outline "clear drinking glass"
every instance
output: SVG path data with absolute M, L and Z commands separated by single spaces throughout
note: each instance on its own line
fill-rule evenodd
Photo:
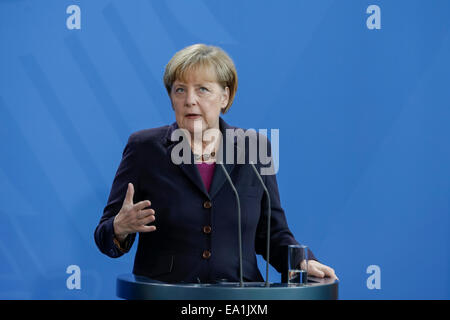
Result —
M 308 260 L 308 247 L 304 245 L 288 245 L 288 279 L 287 283 L 290 285 L 292 284 L 301 285 L 305 285 L 307 282 Z

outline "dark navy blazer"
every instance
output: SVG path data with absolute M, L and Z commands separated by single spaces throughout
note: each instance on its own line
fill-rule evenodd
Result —
M 148 199 L 156 213 L 155 225 L 158 230 L 148 233 L 140 233 L 134 264 L 133 273 L 168 282 L 212 282 L 223 279 L 230 281 L 239 281 L 238 232 L 236 198 L 221 168 L 216 164 L 213 180 L 208 194 L 195 164 L 174 164 L 171 160 L 171 152 L 177 141 L 171 141 L 171 134 L 178 127 L 175 122 L 172 125 L 138 131 L 131 135 L 124 150 L 122 159 L 114 179 L 107 204 L 95 232 L 95 241 L 101 252 L 113 258 L 119 257 L 129 250 L 135 239 L 135 233 L 128 236 L 125 248 L 119 249 L 114 242 L 113 219 L 121 209 L 129 181 L 135 186 L 134 203 Z M 243 281 L 264 281 L 257 265 L 256 253 L 266 256 L 267 226 L 267 201 L 262 187 L 250 165 L 246 164 L 224 164 L 239 194 L 242 217 L 243 269 Z M 276 175 L 262 175 L 263 179 L 271 196 L 271 230 L 270 263 L 278 272 L 282 272 L 286 266 L 286 244 L 298 244 L 288 227 L 285 215 L 280 203 Z M 220 117 L 220 127 L 226 144 L 225 129 L 238 129 L 229 125 Z M 222 158 L 226 159 L 226 147 Z M 237 143 L 235 138 L 233 142 L 235 148 Z M 262 164 L 257 163 L 258 171 Z M 315 259 L 311 251 L 310 258 Z M 248 151 L 247 143 L 244 148 Z

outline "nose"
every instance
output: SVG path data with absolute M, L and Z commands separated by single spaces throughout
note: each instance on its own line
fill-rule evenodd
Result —
M 185 106 L 188 107 L 196 105 L 197 97 L 194 90 L 187 90 L 185 98 Z

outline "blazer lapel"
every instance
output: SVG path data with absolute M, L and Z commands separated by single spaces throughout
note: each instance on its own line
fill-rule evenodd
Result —
M 195 186 L 207 196 L 209 197 L 208 193 L 205 187 L 199 172 L 194 162 L 194 157 L 192 151 L 190 151 L 190 163 L 186 163 L 182 162 L 181 164 L 177 165 L 181 170 L 191 181 Z M 171 154 L 174 147 L 179 141 L 172 141 L 171 138 L 172 132 L 179 127 L 176 122 L 169 127 L 167 134 L 165 138 L 165 144 L 167 147 L 167 156 L 171 162 Z
M 190 163 L 182 163 L 178 166 L 187 177 L 191 180 L 193 184 L 209 198 L 212 199 L 222 187 L 227 179 L 220 164 L 216 163 L 212 182 L 208 193 L 205 187 L 199 172 L 194 162 L 194 158 L 192 150 L 190 150 L 190 156 L 191 160 Z M 222 139 L 221 146 L 217 155 L 217 159 L 221 159 L 229 175 L 230 175 L 235 166 L 236 155 L 243 150 L 238 150 L 236 142 L 236 137 L 234 137 L 232 141 L 227 141 L 226 133 L 226 129 L 235 129 L 230 126 L 221 118 L 219 118 L 220 131 L 222 132 Z M 173 148 L 179 141 L 172 141 L 171 138 L 172 132 L 179 127 L 175 121 L 169 128 L 165 137 L 164 142 L 167 147 L 167 156 L 171 162 L 171 153 Z M 227 147 L 226 149 L 227 143 L 231 144 L 234 151 L 234 158 L 232 163 L 226 163 Z
M 234 158 L 236 158 L 237 152 L 236 144 L 236 140 L 235 136 L 232 141 L 228 141 L 226 135 L 226 129 L 234 129 L 226 123 L 222 118 L 219 118 L 220 129 L 222 133 L 222 142 L 217 156 L 218 162 L 222 162 L 225 168 L 229 175 L 230 175 L 235 166 L 235 159 L 230 163 L 227 163 L 227 144 L 231 144 L 234 151 Z M 227 178 L 220 163 L 216 163 L 213 178 L 210 189 L 209 194 L 212 199 L 220 190 L 224 184 L 226 182 Z

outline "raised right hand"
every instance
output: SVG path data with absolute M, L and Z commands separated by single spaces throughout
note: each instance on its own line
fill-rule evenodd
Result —
M 156 230 L 156 226 L 148 226 L 146 225 L 155 220 L 155 211 L 152 209 L 144 209 L 151 205 L 151 201 L 147 200 L 141 201 L 133 205 L 134 188 L 133 184 L 129 182 L 127 192 L 122 207 L 119 212 L 115 217 L 113 223 L 115 236 L 119 241 L 123 241 L 129 234 L 139 232 L 151 232 Z

